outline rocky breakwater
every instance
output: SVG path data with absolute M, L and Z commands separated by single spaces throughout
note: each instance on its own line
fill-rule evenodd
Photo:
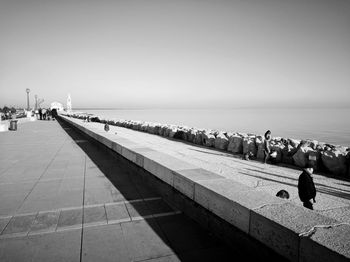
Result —
M 69 117 L 78 118 L 86 121 L 97 122 L 131 129 L 165 137 L 176 139 L 200 145 L 230 152 L 237 154 L 244 154 L 249 153 L 251 157 L 260 160 L 264 158 L 263 149 L 263 143 L 264 139 L 261 135 L 238 133 L 199 129 L 183 126 L 128 120 L 110 120 L 98 116 L 79 113 L 64 114 Z M 320 171 L 330 173 L 336 175 L 350 178 L 350 148 L 343 146 L 333 145 L 313 140 L 301 140 L 277 137 L 273 137 L 271 141 L 271 149 L 277 153 L 275 163 L 283 163 L 289 165 L 293 165 L 302 168 L 308 165 L 312 165 L 316 171 Z

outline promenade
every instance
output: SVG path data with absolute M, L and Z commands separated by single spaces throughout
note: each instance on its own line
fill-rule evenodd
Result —
M 139 174 L 142 170 L 125 159 L 98 143 L 93 142 L 69 126 L 55 121 L 36 121 L 19 124 L 18 131 L 0 132 L 0 261 L 158 261 L 221 261 L 227 259 L 245 260 L 255 254 L 241 254 L 239 250 L 230 249 L 180 212 L 170 206 L 151 188 L 142 183 Z M 115 130 L 122 135 L 121 129 Z M 125 133 L 125 137 L 133 134 Z

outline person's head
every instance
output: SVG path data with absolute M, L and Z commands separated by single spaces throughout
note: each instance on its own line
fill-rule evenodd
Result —
M 276 196 L 284 199 L 289 199 L 289 193 L 285 190 L 281 190 L 277 192 Z
M 312 165 L 308 165 L 303 169 L 310 174 L 313 174 L 314 169 Z
M 264 135 L 265 138 L 268 139 L 271 137 L 271 131 L 269 130 L 268 129 Z

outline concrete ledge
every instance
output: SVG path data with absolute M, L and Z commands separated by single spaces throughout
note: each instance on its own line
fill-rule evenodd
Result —
M 312 211 L 289 203 L 286 203 L 282 205 L 270 205 L 257 209 L 251 211 L 250 229 L 249 234 L 256 239 L 266 244 L 278 253 L 289 259 L 291 261 L 301 261 L 299 252 L 300 240 L 303 234 L 317 225 L 330 225 L 339 223 L 336 220 L 323 216 Z M 304 249 L 304 257 L 307 257 L 312 250 Z M 313 261 L 315 261 L 315 257 L 313 255 Z
M 291 261 L 350 261 L 350 226 L 341 224 L 337 221 L 293 204 L 286 200 L 281 199 L 213 173 L 188 163 L 121 137 L 110 132 L 105 132 L 102 125 L 98 123 L 87 123 L 78 119 L 61 116 L 62 119 L 150 173 L 155 177 L 167 184 L 186 198 L 201 206 L 210 213 L 214 214 L 231 225 L 237 230 L 254 239 Z M 210 224 L 205 217 L 193 215 L 202 224 Z M 171 198 L 169 189 L 163 193 Z M 178 202 L 178 206 L 183 205 Z

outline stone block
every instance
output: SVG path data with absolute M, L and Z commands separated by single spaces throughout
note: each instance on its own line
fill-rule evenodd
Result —
M 146 170 L 160 179 L 173 187 L 173 178 L 174 174 L 173 171 L 188 169 L 193 169 L 197 167 L 193 165 L 178 159 L 166 154 L 155 151 L 148 151 L 150 152 L 145 152 L 144 157 L 144 169 Z
M 335 226 L 315 228 L 315 229 L 309 236 L 301 237 L 300 244 L 300 250 L 299 261 L 311 262 L 316 260 L 321 262 L 332 261 L 350 261 L 350 225 L 346 224 L 340 225 L 340 224 Z
M 281 200 L 266 193 L 254 191 L 254 189 L 232 180 L 228 179 L 216 179 L 214 180 L 198 181 L 195 185 L 195 201 L 202 206 L 236 227 L 245 232 L 248 233 L 249 229 L 249 225 L 250 209 L 256 208 L 262 205 L 270 203 L 281 203 Z
M 194 198 L 194 189 L 196 181 L 206 180 L 217 179 L 224 179 L 224 177 L 209 171 L 201 168 L 196 168 L 198 169 L 192 169 L 182 170 L 175 172 L 174 173 L 174 188 L 188 197 L 193 200 Z
M 327 225 L 337 223 L 336 220 L 326 217 L 316 213 L 315 212 L 293 204 L 284 202 L 285 204 L 274 205 L 270 204 L 261 207 L 251 211 L 249 235 L 266 245 L 279 254 L 291 261 L 298 261 L 299 257 L 299 242 L 300 240 L 299 235 L 310 230 L 314 225 Z

